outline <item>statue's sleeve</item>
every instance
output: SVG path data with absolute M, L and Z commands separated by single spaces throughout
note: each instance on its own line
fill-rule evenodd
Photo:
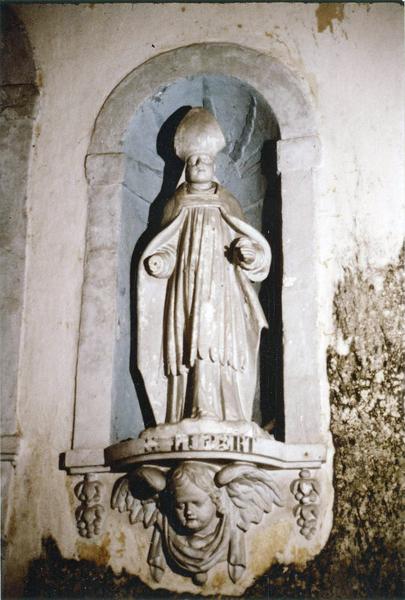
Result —
M 148 257 L 152 256 L 162 250 L 173 249 L 176 245 L 180 229 L 185 215 L 179 215 L 168 225 L 150 242 L 140 258 L 138 270 L 137 297 L 137 316 L 138 332 L 137 341 L 138 345 L 137 358 L 138 367 L 143 377 L 147 394 L 150 400 L 156 423 L 161 423 L 165 422 L 167 395 L 167 379 L 164 372 L 163 355 L 164 319 L 164 312 L 167 282 L 167 275 L 163 277 L 151 276 L 146 267 Z

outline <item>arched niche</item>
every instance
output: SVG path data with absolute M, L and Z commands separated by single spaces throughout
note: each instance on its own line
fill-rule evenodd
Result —
M 275 407 L 282 399 L 274 396 L 281 391 L 282 372 L 278 364 L 281 353 L 281 338 L 275 324 L 282 322 L 278 310 L 281 303 L 280 286 L 268 285 L 276 281 L 280 285 L 281 261 L 279 242 L 280 227 L 274 228 L 274 220 L 279 225 L 280 198 L 277 183 L 277 169 L 274 149 L 279 135 L 277 122 L 270 108 L 262 96 L 253 88 L 240 80 L 229 76 L 204 74 L 180 79 L 159 89 L 141 105 L 132 118 L 125 138 L 124 149 L 126 163 L 123 185 L 119 270 L 122 274 L 122 290 L 127 290 L 126 280 L 131 271 L 131 303 L 128 292 L 120 295 L 120 313 L 126 317 L 117 346 L 116 356 L 124 358 L 116 363 L 114 371 L 112 416 L 114 440 L 124 439 L 139 432 L 145 425 L 154 426 L 142 380 L 136 368 L 136 272 L 140 257 L 146 245 L 160 228 L 162 213 L 167 199 L 173 195 L 183 170 L 183 164 L 174 153 L 173 140 L 176 127 L 190 106 L 205 106 L 216 116 L 226 137 L 226 148 L 216 157 L 216 172 L 218 180 L 238 198 L 248 221 L 271 239 L 274 257 L 272 275 L 260 289 L 270 325 L 271 335 L 264 335 L 262 341 L 262 377 L 258 379 L 254 416 L 259 424 L 264 425 L 274 418 Z M 129 354 L 132 375 L 143 418 L 135 421 L 134 391 L 129 378 L 128 361 Z M 131 328 L 128 323 L 130 303 L 132 307 Z
M 175 181 L 164 181 L 165 161 L 159 154 L 159 131 L 186 105 L 211 104 L 225 132 L 232 131 L 227 150 L 238 154 L 237 143 L 241 137 L 250 112 L 259 108 L 261 166 L 264 173 L 275 172 L 274 153 L 263 154 L 264 138 L 275 141 L 279 134 L 277 167 L 282 176 L 282 224 L 284 284 L 281 291 L 283 312 L 284 407 L 285 441 L 289 443 L 314 443 L 321 440 L 320 421 L 321 407 L 318 348 L 316 336 L 316 266 L 314 222 L 313 168 L 319 164 L 319 147 L 312 110 L 302 87 L 288 70 L 271 57 L 243 47 L 225 44 L 199 44 L 178 49 L 156 56 L 130 73 L 113 91 L 99 113 L 86 160 L 86 174 L 89 185 L 89 205 L 82 310 L 79 341 L 73 451 L 66 454 L 66 467 L 72 470 L 101 470 L 103 466 L 103 449 L 119 437 L 134 436 L 143 428 L 145 415 L 137 402 L 129 371 L 130 325 L 130 262 L 134 245 L 145 229 L 147 220 L 156 227 L 150 208 L 163 197 L 162 183 L 168 189 Z M 236 167 L 228 162 L 224 151 L 219 166 L 219 180 L 228 173 L 229 181 L 222 180 L 241 200 L 248 179 L 229 175 Z M 256 218 L 252 204 L 252 221 L 257 227 L 258 213 L 266 222 L 266 208 L 259 205 Z M 235 111 L 232 93 L 224 93 L 224 82 L 239 96 Z M 227 114 L 234 126 L 222 122 Z M 261 177 L 256 177 L 253 186 L 260 186 Z M 229 99 L 223 110 L 214 109 Z

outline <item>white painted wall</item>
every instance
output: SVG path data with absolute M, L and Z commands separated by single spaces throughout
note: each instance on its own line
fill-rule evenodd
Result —
M 404 133 L 403 110 L 404 92 L 402 7 L 396 4 L 344 5 L 343 18 L 326 21 L 315 5 L 293 4 L 203 5 L 112 5 L 86 6 L 27 5 L 16 8 L 32 43 L 40 88 L 40 103 L 35 129 L 28 187 L 28 235 L 25 293 L 18 399 L 18 423 L 23 445 L 16 472 L 13 510 L 9 520 L 9 578 L 18 583 L 30 560 L 40 554 L 41 539 L 53 535 L 65 557 L 86 556 L 77 539 L 72 511 L 76 503 L 67 476 L 58 469 L 58 454 L 70 446 L 71 439 L 87 205 L 87 186 L 84 174 L 84 161 L 96 116 L 111 90 L 135 67 L 156 54 L 183 45 L 208 41 L 237 43 L 270 54 L 290 68 L 310 88 L 319 123 L 319 132 L 323 147 L 323 167 L 318 171 L 319 208 L 318 212 L 319 264 L 322 286 L 322 328 L 325 348 L 333 335 L 332 298 L 342 267 L 352 263 L 358 253 L 362 264 L 384 266 L 397 256 L 404 234 Z M 117 568 L 124 565 L 136 574 L 136 562 L 120 558 L 118 539 L 107 538 L 112 564 Z

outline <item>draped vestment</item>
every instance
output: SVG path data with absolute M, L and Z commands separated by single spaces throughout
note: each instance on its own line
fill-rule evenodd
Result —
M 185 183 L 180 186 L 166 208 L 163 224 L 168 226 L 146 247 L 139 267 L 138 312 L 139 350 L 138 362 L 157 422 L 177 422 L 186 417 L 196 418 L 207 417 L 222 420 L 250 420 L 255 389 L 257 356 L 261 329 L 268 325 L 255 291 L 250 280 L 259 281 L 267 276 L 270 264 L 270 249 L 264 237 L 244 221 L 240 206 L 230 193 L 217 184 L 208 192 L 190 193 Z M 256 251 L 256 260 L 245 269 L 235 265 L 232 256 L 232 247 L 239 238 L 248 238 Z M 157 252 L 167 266 L 164 278 L 150 276 L 145 268 L 145 260 Z M 157 370 L 151 380 L 147 381 L 152 362 Z M 141 339 L 146 340 L 146 354 Z

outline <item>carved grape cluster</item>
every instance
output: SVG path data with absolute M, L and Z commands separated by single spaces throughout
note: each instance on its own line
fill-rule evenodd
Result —
M 74 489 L 75 495 L 81 503 L 77 508 L 75 512 L 76 521 L 78 532 L 81 537 L 91 538 L 97 535 L 101 532 L 105 510 L 101 503 L 102 497 L 102 483 L 94 478 L 91 474 L 86 474 L 83 480 L 76 485 Z
M 318 481 L 311 477 L 309 469 L 302 469 L 299 474 L 299 478 L 294 480 L 291 485 L 291 491 L 298 503 L 295 507 L 293 512 L 297 519 L 297 523 L 300 528 L 300 533 L 308 540 L 312 538 L 316 531 L 318 522 L 319 512 L 319 499 L 320 487 Z

